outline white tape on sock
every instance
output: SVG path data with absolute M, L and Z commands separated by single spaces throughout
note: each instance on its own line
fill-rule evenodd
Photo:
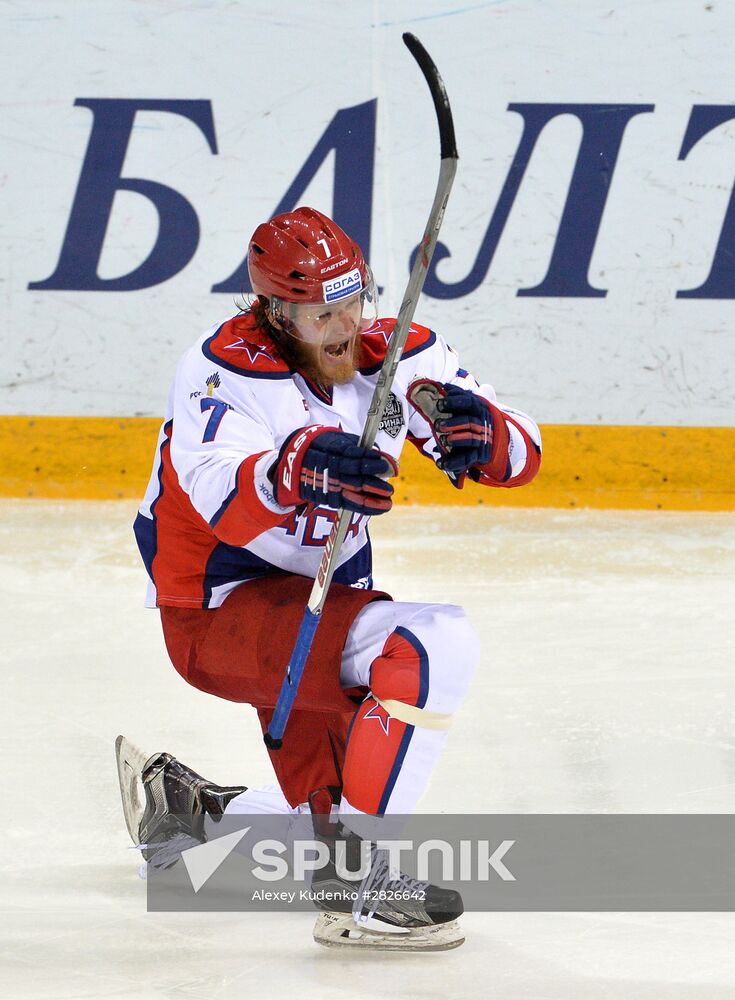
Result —
M 373 693 L 373 698 L 393 718 L 410 725 L 422 728 L 438 730 L 446 730 L 451 726 L 452 714 L 444 714 L 419 708 L 400 701 L 392 699 L 380 700 Z

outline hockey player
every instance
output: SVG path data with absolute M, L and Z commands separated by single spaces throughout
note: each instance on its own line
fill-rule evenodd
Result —
M 492 386 L 476 382 L 440 335 L 421 325 L 412 325 L 373 450 L 357 445 L 395 320 L 379 318 L 374 279 L 359 247 L 331 219 L 305 206 L 258 226 L 249 245 L 248 270 L 255 295 L 252 306 L 208 330 L 182 358 L 173 383 L 148 489 L 135 524 L 136 538 L 149 575 L 148 606 L 159 608 L 167 649 L 175 669 L 193 686 L 222 698 L 255 705 L 263 731 L 267 729 L 311 586 L 338 510 L 351 511 L 350 526 L 281 749 L 270 754 L 280 790 L 224 789 L 204 780 L 167 753 L 144 758 L 122 737 L 118 740 L 118 764 L 129 831 L 152 863 L 176 833 L 203 839 L 203 818 L 263 810 L 326 813 L 337 803 L 341 834 L 348 836 L 361 814 L 411 813 L 428 782 L 452 716 L 463 700 L 480 652 L 475 632 L 459 606 L 402 603 L 373 588 L 368 520 L 389 511 L 400 454 L 407 439 L 461 488 L 466 478 L 495 489 L 530 483 L 540 466 L 539 429 L 527 415 L 498 402 Z M 384 947 L 452 947 L 464 940 L 455 920 L 462 908 L 458 895 L 430 886 L 424 906 L 404 913 L 397 905 L 322 914 L 314 934 L 322 943 Z M 388 885 L 392 873 L 376 858 L 369 884 Z M 132 786 L 141 780 L 145 798 L 137 805 Z M 183 832 L 173 814 L 192 816 Z

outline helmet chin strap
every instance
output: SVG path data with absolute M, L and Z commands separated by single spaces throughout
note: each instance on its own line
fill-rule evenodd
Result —
M 275 316 L 270 302 L 268 299 L 268 305 L 266 306 L 265 313 L 267 319 L 270 325 L 277 330 L 284 332 L 279 320 Z
M 272 306 L 269 302 L 266 308 L 266 318 L 273 329 L 280 334 L 282 334 L 287 337 L 291 337 L 298 340 L 301 339 L 284 325 L 283 321 L 277 317 L 273 310 Z

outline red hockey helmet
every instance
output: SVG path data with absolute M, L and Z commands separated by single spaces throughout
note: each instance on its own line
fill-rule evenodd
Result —
M 253 291 L 269 300 L 272 318 L 287 332 L 298 330 L 301 339 L 318 341 L 323 335 L 325 320 L 336 314 L 348 314 L 360 330 L 368 329 L 377 319 L 377 293 L 372 274 L 359 246 L 333 221 L 313 208 L 299 207 L 292 212 L 280 214 L 257 228 L 249 244 L 248 269 Z
M 317 210 L 300 206 L 293 211 L 276 216 L 256 229 L 249 244 L 248 267 L 251 284 L 255 293 L 270 299 L 275 297 L 284 302 L 326 303 L 344 298 L 367 286 L 369 273 L 360 247 L 335 223 Z

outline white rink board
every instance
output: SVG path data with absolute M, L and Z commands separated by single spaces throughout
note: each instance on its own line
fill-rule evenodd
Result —
M 517 297 L 518 289 L 536 286 L 546 275 L 580 141 L 581 122 L 570 114 L 554 118 L 541 132 L 488 272 L 474 292 L 452 299 L 423 298 L 416 316 L 444 334 L 471 368 L 543 423 L 731 425 L 734 417 L 733 299 L 676 299 L 676 292 L 701 286 L 710 270 L 735 175 L 735 122 L 716 126 L 678 160 L 693 105 L 727 105 L 735 99 L 732 65 L 735 5 L 681 0 L 634 2 L 511 0 L 344 3 L 328 0 L 306 4 L 207 0 L 17 0 L 0 5 L 0 77 L 3 99 L 0 236 L 0 301 L 4 363 L 0 412 L 8 414 L 159 415 L 177 357 L 207 326 L 232 311 L 232 295 L 210 293 L 239 264 L 254 226 L 272 213 L 338 110 L 378 99 L 370 261 L 385 291 L 384 313 L 396 313 L 407 276 L 409 253 L 421 237 L 439 168 L 436 124 L 423 78 L 401 41 L 402 30 L 415 31 L 439 65 L 453 105 L 462 161 L 441 237 L 452 253 L 437 270 L 443 284 L 461 281 L 471 269 L 520 140 L 523 120 L 508 103 L 645 104 L 656 110 L 632 117 L 624 133 L 589 267 L 589 284 L 609 291 L 605 298 Z M 29 283 L 47 280 L 56 267 L 89 137 L 93 114 L 77 98 L 210 101 L 219 153 L 213 156 L 201 131 L 181 116 L 150 111 L 137 114 L 122 173 L 170 185 L 194 206 L 202 232 L 189 265 L 161 285 L 130 292 L 28 290 Z M 142 262 L 155 242 L 158 220 L 151 201 L 125 190 L 115 197 L 98 270 L 103 279 L 127 274 Z M 299 200 L 331 212 L 334 163 L 332 154 Z
M 142 609 L 144 576 L 130 530 L 135 504 L 4 500 L 0 505 L 0 606 L 6 609 L 0 667 L 7 689 L 0 700 L 6 778 L 3 873 L 3 995 L 14 999 L 239 1000 L 252 996 L 411 1000 L 501 998 L 505 1000 L 723 1000 L 735 993 L 734 913 L 471 913 L 462 918 L 468 941 L 461 949 L 441 955 L 340 955 L 313 944 L 309 914 L 148 914 L 120 807 L 112 743 L 120 730 L 151 752 L 167 749 L 212 780 L 255 785 L 274 780 L 253 709 L 206 696 L 185 683 L 167 661 L 157 613 Z M 457 510 L 401 508 L 374 525 L 377 579 L 398 599 L 462 603 L 481 636 L 482 661 L 419 809 L 427 812 L 626 813 L 731 813 L 735 802 L 732 614 L 735 572 L 735 527 L 725 514 Z

